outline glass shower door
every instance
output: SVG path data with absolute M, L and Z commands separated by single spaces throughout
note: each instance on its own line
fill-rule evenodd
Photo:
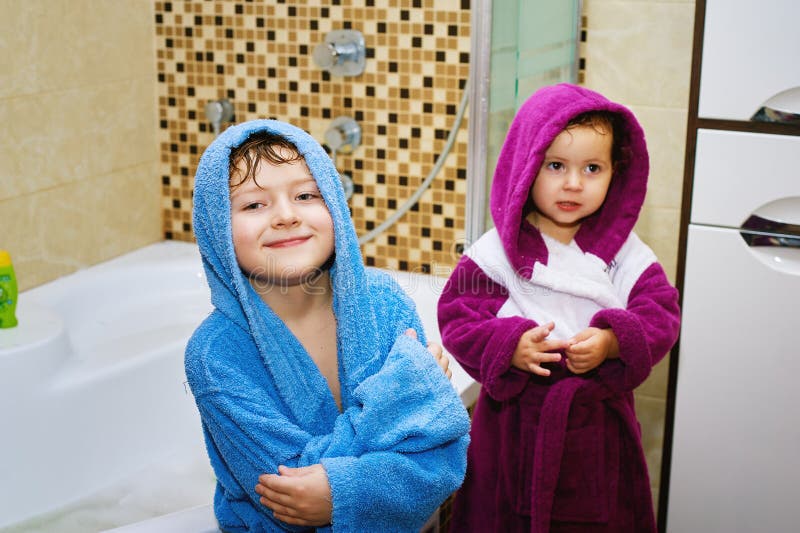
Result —
M 475 182 L 470 185 L 467 218 L 467 244 L 471 243 L 492 225 L 488 204 L 491 181 L 499 152 L 511 121 L 522 103 L 540 87 L 560 82 L 575 82 L 577 78 L 578 48 L 582 2 L 577 0 L 485 0 L 476 2 L 473 20 L 482 16 L 473 27 L 473 80 L 476 86 L 472 93 L 470 123 L 474 121 L 478 128 L 471 128 L 469 144 L 482 152 L 474 158 L 469 178 Z M 485 53 L 488 43 L 489 61 L 480 61 Z M 488 73 L 479 71 L 488 68 Z

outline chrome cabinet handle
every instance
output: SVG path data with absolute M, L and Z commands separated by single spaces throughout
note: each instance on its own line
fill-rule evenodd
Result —
M 747 244 L 752 247 L 775 247 L 800 248 L 800 225 L 785 223 L 769 219 L 755 215 L 751 215 L 740 227 L 740 234 Z
M 789 124 L 800 124 L 800 87 L 794 87 L 778 93 L 769 98 L 756 112 L 751 118 L 752 121 L 767 122 L 775 122 Z

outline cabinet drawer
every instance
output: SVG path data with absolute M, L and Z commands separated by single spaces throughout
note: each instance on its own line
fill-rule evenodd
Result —
M 796 424 L 800 394 L 797 379 L 800 363 L 797 358 L 796 332 L 800 326 L 796 308 L 800 285 L 800 276 L 778 272 L 757 260 L 735 230 L 689 226 L 679 366 L 676 390 L 667 527 L 673 533 L 785 532 L 798 530 L 796 488 L 800 473 L 797 451 L 800 444 L 800 425 Z
M 800 32 L 797 25 L 800 20 L 800 1 L 791 0 L 706 0 L 700 93 L 698 116 L 702 118 L 749 120 L 768 98 L 784 90 L 800 85 L 800 70 L 797 59 L 800 52 Z
M 691 215 L 691 223 L 731 227 L 738 227 L 758 208 L 770 202 L 789 197 L 800 197 L 800 137 L 700 129 L 697 136 Z

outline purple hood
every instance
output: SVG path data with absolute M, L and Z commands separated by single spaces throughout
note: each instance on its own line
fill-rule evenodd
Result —
M 575 115 L 594 110 L 616 112 L 623 117 L 628 139 L 622 150 L 627 160 L 616 169 L 604 204 L 597 212 L 585 219 L 575 237 L 575 241 L 584 252 L 592 253 L 608 263 L 613 259 L 631 232 L 645 198 L 649 161 L 643 130 L 630 110 L 590 90 L 570 84 L 559 84 L 540 89 L 525 102 L 515 116 L 501 150 L 493 179 L 490 204 L 492 217 L 510 262 L 518 272 L 530 272 L 536 261 L 547 264 L 547 249 L 539 232 L 527 223 L 523 225 L 524 209 L 547 149 L 554 139 Z

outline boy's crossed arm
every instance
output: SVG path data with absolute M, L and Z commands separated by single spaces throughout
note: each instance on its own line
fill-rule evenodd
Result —
M 438 365 L 446 375 L 448 379 L 452 379 L 452 372 L 449 368 L 449 357 L 444 353 L 441 345 L 433 342 L 428 342 L 427 349 L 434 357 Z M 405 334 L 415 339 L 418 338 L 415 329 L 410 328 L 405 331 Z
M 332 507 L 331 488 L 327 473 L 321 464 L 315 464 L 306 467 L 292 468 L 281 465 L 278 469 L 278 474 L 262 474 L 255 488 L 260 497 L 260 503 L 272 510 L 276 519 L 292 525 L 318 527 L 331 523 L 332 513 Z
M 331 522 L 332 508 L 331 487 L 326 471 L 320 463 L 308 466 L 295 468 L 280 465 L 277 474 L 262 474 L 259 478 L 255 490 L 258 494 L 260 503 L 273 511 L 275 518 L 289 524 L 313 527 L 323 526 Z M 449 368 L 449 359 L 440 345 L 429 341 L 427 348 L 449 380 L 452 376 L 452 372 Z M 418 338 L 415 330 L 410 328 L 404 334 L 415 339 Z

